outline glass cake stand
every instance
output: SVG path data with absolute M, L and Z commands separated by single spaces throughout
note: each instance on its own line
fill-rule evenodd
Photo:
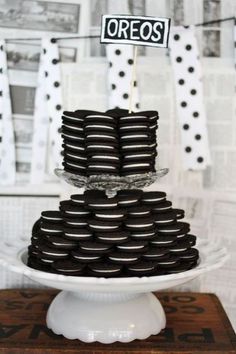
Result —
M 112 343 L 116 341 L 127 342 L 137 339 L 144 339 L 152 335 L 158 334 L 166 325 L 165 313 L 158 299 L 150 292 L 166 289 L 187 282 L 208 271 L 221 267 L 228 258 L 227 250 L 219 245 L 205 241 L 198 242 L 197 246 L 200 253 L 200 262 L 196 268 L 180 273 L 160 276 L 142 277 L 116 278 L 77 277 L 54 274 L 36 270 L 27 266 L 27 245 L 30 240 L 16 241 L 11 242 L 0 242 L 0 265 L 4 266 L 10 270 L 24 275 L 33 280 L 47 286 L 62 290 L 53 300 L 48 310 L 46 319 L 47 325 L 53 332 L 69 339 L 78 339 L 85 342 L 93 342 Z
M 104 190 L 111 191 L 116 191 L 122 189 L 141 189 L 145 187 L 149 186 L 160 178 L 167 174 L 169 170 L 168 168 L 163 168 L 156 171 L 157 172 L 152 172 L 121 177 L 122 176 L 114 176 L 106 174 L 100 175 L 95 175 L 88 177 L 71 173 L 66 171 L 63 169 L 54 169 L 56 176 L 65 181 L 69 184 L 79 188 L 94 189 Z

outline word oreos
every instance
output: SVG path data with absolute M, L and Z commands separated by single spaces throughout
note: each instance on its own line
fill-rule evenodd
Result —
M 166 18 L 162 18 L 138 16 L 116 15 L 103 15 L 102 20 L 101 43 L 111 43 L 132 44 L 149 46 L 162 47 L 168 47 L 168 41 L 170 25 L 170 19 Z

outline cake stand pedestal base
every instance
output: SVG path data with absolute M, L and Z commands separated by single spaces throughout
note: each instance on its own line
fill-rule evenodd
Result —
M 138 294 L 112 293 L 100 293 L 78 292 L 62 291 L 54 299 L 49 308 L 47 315 L 47 326 L 55 333 L 63 336 L 69 339 L 78 339 L 84 342 L 91 342 L 112 343 L 116 341 L 125 342 L 129 342 L 136 339 L 144 339 L 152 335 L 158 334 L 166 325 L 166 319 L 164 311 L 158 299 L 151 293 Z

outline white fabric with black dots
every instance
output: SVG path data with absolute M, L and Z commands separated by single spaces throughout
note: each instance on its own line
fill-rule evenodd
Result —
M 199 53 L 194 27 L 185 28 L 183 27 L 173 27 L 170 36 L 170 43 L 169 41 L 170 54 L 174 75 L 178 121 L 179 121 L 181 133 L 181 145 L 183 165 L 185 170 L 204 170 L 210 163 L 210 155 L 206 120 L 206 116 L 203 98 L 202 70 L 199 58 Z
M 115 108 L 129 109 L 130 89 L 131 82 L 132 76 L 133 60 L 133 56 L 134 46 L 128 45 L 122 45 L 110 44 L 106 46 L 107 59 L 109 63 L 108 74 L 108 97 L 109 101 L 108 104 L 110 109 Z M 137 79 L 135 78 L 133 90 L 131 111 L 136 111 L 140 108 L 138 88 L 137 83 Z
M 49 38 L 43 38 L 41 51 L 40 62 L 38 77 L 38 82 L 35 99 L 34 124 L 33 145 L 31 169 L 31 183 L 35 184 L 42 183 L 45 175 L 46 169 L 50 160 L 47 156 L 52 156 L 52 168 L 48 170 L 51 174 L 54 168 L 59 167 L 62 162 L 61 149 L 62 141 L 60 131 L 61 124 L 62 104 L 61 75 L 59 61 L 59 49 L 57 44 L 58 43 Z
M 12 117 L 12 112 L 10 95 L 9 90 L 9 83 L 7 67 L 6 45 L 4 40 L 0 40 L 0 185 L 12 185 L 15 183 L 16 171 L 15 148 L 14 129 Z

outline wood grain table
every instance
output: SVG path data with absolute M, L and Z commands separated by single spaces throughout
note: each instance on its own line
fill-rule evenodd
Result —
M 22 289 L 0 290 L 0 354 L 61 354 L 65 353 L 72 354 L 126 354 L 130 353 L 135 354 L 195 354 L 236 353 L 236 336 L 221 304 L 216 296 L 212 294 L 169 292 L 158 293 L 158 297 L 165 309 L 167 316 L 167 327 L 159 334 L 142 341 L 138 340 L 128 343 L 115 343 L 107 345 L 99 343 L 86 344 L 77 340 L 69 340 L 54 334 L 46 327 L 45 318 L 48 306 L 58 292 L 54 290 Z

